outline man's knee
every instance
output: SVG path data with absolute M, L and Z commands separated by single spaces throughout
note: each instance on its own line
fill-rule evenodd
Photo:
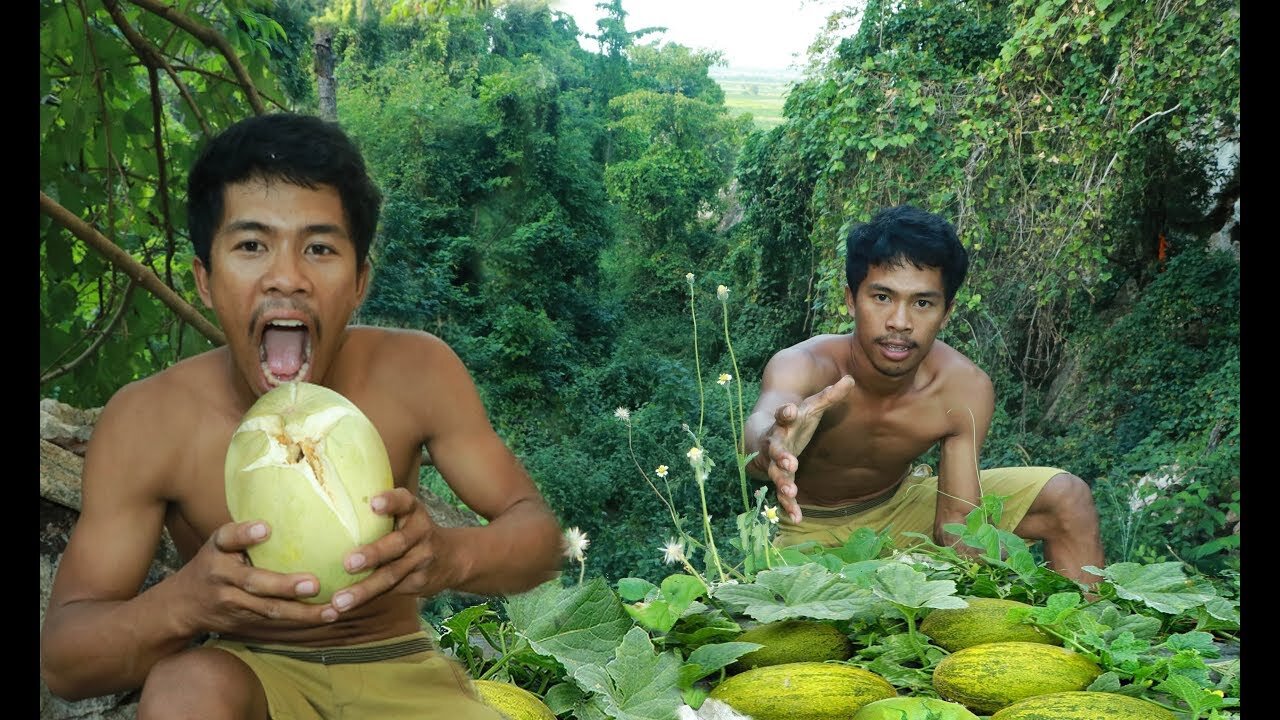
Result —
M 1097 513 L 1091 488 L 1084 480 L 1073 474 L 1063 471 L 1051 478 L 1042 491 L 1041 498 L 1045 499 L 1051 512 L 1066 529 L 1078 528 L 1082 524 L 1097 524 Z
M 214 648 L 194 648 L 162 659 L 153 666 L 143 686 L 138 709 L 138 718 L 186 717 L 181 708 L 204 708 L 207 717 L 234 717 L 267 718 L 266 695 L 253 671 L 243 662 L 231 654 Z

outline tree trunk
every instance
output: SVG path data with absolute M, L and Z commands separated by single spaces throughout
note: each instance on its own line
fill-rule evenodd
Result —
M 317 79 L 317 87 L 320 115 L 327 120 L 337 121 L 336 98 L 336 84 L 333 76 L 334 64 L 332 50 L 333 29 L 317 27 L 314 33 L 314 47 L 315 61 L 314 68 Z

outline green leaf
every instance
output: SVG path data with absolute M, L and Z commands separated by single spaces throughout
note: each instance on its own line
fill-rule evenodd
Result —
M 680 669 L 680 685 L 681 689 L 691 687 L 693 683 L 728 666 L 742 656 L 764 646 L 757 643 L 735 641 L 705 645 L 692 652 Z
M 1099 573 L 1113 585 L 1118 596 L 1128 600 L 1139 601 L 1160 612 L 1175 615 L 1203 604 L 1217 596 L 1211 585 L 1204 579 L 1191 580 L 1186 576 L 1181 563 L 1174 561 L 1149 565 L 1128 562 L 1112 565 Z
M 901 562 L 889 562 L 877 569 L 872 590 L 878 596 L 901 607 L 919 609 L 926 607 L 935 608 L 967 608 L 967 601 L 957 596 L 955 583 L 950 580 L 929 580 L 927 575 Z
M 882 604 L 867 591 L 858 589 L 842 577 L 814 564 L 763 571 L 758 574 L 754 583 L 720 585 L 712 593 L 715 598 L 730 605 L 739 607 L 743 613 L 761 622 L 795 618 L 832 619 L 871 618 L 877 616 Z
M 634 623 L 602 577 L 595 577 L 583 584 L 565 588 L 556 581 L 550 581 L 528 592 L 511 597 L 506 604 L 512 627 L 527 640 L 536 652 L 553 657 L 561 663 L 573 678 L 582 667 L 591 664 L 602 665 L 609 659 L 628 630 L 634 627 Z
M 576 679 L 583 688 L 596 694 L 608 716 L 617 720 L 671 720 L 677 707 L 683 703 L 678 687 L 680 661 L 670 652 L 656 653 L 648 634 L 641 628 L 633 627 L 616 648 L 615 657 L 604 666 L 584 665 Z
M 1213 637 L 1210 633 L 1199 631 L 1190 632 L 1171 635 L 1165 640 L 1165 647 L 1176 652 L 1183 650 L 1193 650 L 1202 656 L 1212 658 L 1218 657 L 1219 653 L 1218 647 L 1214 643 Z
M 619 580 L 617 584 L 618 594 L 623 601 L 628 602 L 636 602 L 644 599 L 652 592 L 658 590 L 657 586 L 647 580 L 640 578 L 627 577 Z

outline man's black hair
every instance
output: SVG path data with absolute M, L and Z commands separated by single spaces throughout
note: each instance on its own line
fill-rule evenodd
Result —
M 940 216 L 909 205 L 903 205 L 880 210 L 869 222 L 856 225 L 846 234 L 846 273 L 848 285 L 855 293 L 871 266 L 901 267 L 908 262 L 918 268 L 939 268 L 942 274 L 946 306 L 950 306 L 967 273 L 968 255 L 951 224 Z
M 188 180 L 188 227 L 195 255 L 208 267 L 212 238 L 224 212 L 224 189 L 229 184 L 253 179 L 279 180 L 311 189 L 325 184 L 334 187 L 339 194 L 355 245 L 357 267 L 361 267 L 373 242 L 382 200 L 381 193 L 368 175 L 363 157 L 351 138 L 336 123 L 314 116 L 290 113 L 270 113 L 240 120 L 212 138 L 201 150 L 190 172 Z

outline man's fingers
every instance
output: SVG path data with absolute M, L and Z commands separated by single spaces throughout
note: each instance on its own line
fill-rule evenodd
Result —
M 250 566 L 244 572 L 237 583 L 244 591 L 258 597 L 298 600 L 313 596 L 319 591 L 319 583 L 315 576 L 307 573 L 296 573 L 284 574 Z
M 825 388 L 815 395 L 805 401 L 806 409 L 811 412 L 822 412 L 845 399 L 853 388 L 855 383 L 851 376 L 845 375 L 837 382 Z
M 794 422 L 798 415 L 798 409 L 795 403 L 788 403 L 779 407 L 775 412 L 775 422 L 779 425 L 788 425 Z
M 230 553 L 241 552 L 266 540 L 270 534 L 270 528 L 265 522 L 257 521 L 250 521 L 241 523 L 228 523 L 221 526 L 215 531 L 212 537 L 212 542 L 220 551 Z

